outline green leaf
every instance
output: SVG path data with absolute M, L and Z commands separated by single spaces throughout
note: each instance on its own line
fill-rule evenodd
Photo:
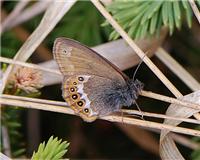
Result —
M 139 39 L 140 38 L 144 38 L 147 33 L 147 29 L 149 25 L 150 20 L 149 22 L 149 20 L 147 21 L 143 24 L 144 25 L 140 27 L 142 28 L 141 31 Z
M 45 142 L 41 143 L 39 146 L 38 151 L 33 153 L 32 159 L 34 160 L 45 159 L 57 160 L 61 158 L 62 158 L 63 155 L 67 152 L 67 148 L 69 145 L 70 144 L 65 141 L 63 143 L 62 140 L 58 140 L 58 138 L 53 138 L 53 136 L 51 136 L 48 141 L 46 145 L 45 146 Z
M 168 24 L 168 1 L 165 1 L 163 5 L 162 6 L 162 17 L 164 25 L 167 26 Z
M 60 159 L 60 157 L 61 157 L 69 150 L 65 149 L 67 150 L 64 150 L 60 152 L 53 157 L 53 159 L 58 160 L 56 159 Z
M 143 25 L 146 20 L 150 19 L 153 15 L 160 7 L 163 2 L 164 1 L 153 1 L 146 10 L 144 15 L 141 21 L 141 25 Z
M 19 149 L 12 153 L 14 157 L 17 157 L 25 153 L 26 149 L 24 148 L 20 148 L 22 149 Z
M 180 28 L 181 26 L 182 21 L 184 17 L 182 15 L 185 13 L 188 24 L 188 26 L 191 26 L 192 16 L 191 8 L 188 6 L 188 2 L 184 0 L 179 1 L 175 0 L 163 1 L 137 1 L 139 0 L 125 1 L 117 0 L 110 4 L 109 6 L 109 10 L 113 16 L 126 32 L 133 38 L 138 39 L 147 36 L 147 37 L 154 34 L 154 33 L 159 34 L 162 26 L 165 26 L 169 28 L 170 36 L 174 32 L 175 28 Z M 112 31 L 109 37 L 111 39 L 115 39 L 119 38 L 118 32 L 117 34 L 116 31 Z
M 115 40 L 119 37 L 121 36 L 114 30 L 113 33 L 112 31 L 109 37 L 109 40 L 113 39 L 114 40 Z
M 180 28 L 180 23 L 181 25 L 180 21 L 181 23 L 181 16 L 179 2 L 178 1 L 174 1 L 173 4 L 174 17 L 176 26 L 178 28 Z
M 199 8 L 200 6 L 200 0 L 196 0 L 196 2 L 198 6 Z
M 156 26 L 158 17 L 158 11 L 152 18 L 150 24 L 150 34 L 154 34 L 155 30 L 156 30 Z
M 190 7 L 189 2 L 185 1 L 182 1 L 184 5 L 186 8 L 185 9 L 187 22 L 189 27 L 191 28 L 192 24 L 192 11 Z
M 156 1 L 152 4 L 152 8 L 149 7 L 149 12 L 148 19 L 150 19 L 155 13 L 156 12 L 158 11 L 163 3 L 163 1 Z M 151 9 L 153 10 L 150 10 Z
M 188 5 L 187 6 L 188 2 L 184 0 L 181 0 L 181 1 L 183 5 L 184 9 L 187 9 Z
M 118 2 L 113 2 L 112 4 L 107 6 L 108 11 L 112 11 L 113 9 L 117 10 L 121 10 L 131 8 L 135 6 L 135 4 L 134 3 L 130 3 Z
M 174 23 L 173 14 L 173 5 L 172 7 L 173 2 L 168 1 L 167 6 L 168 4 L 168 20 L 169 22 L 168 26 L 169 24 L 170 35 L 172 35 L 174 27 Z
M 141 37 L 141 33 L 142 27 L 138 27 L 136 31 L 135 39 L 137 40 L 138 39 Z

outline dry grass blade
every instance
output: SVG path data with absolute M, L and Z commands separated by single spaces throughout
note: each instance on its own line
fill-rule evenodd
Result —
M 191 90 L 196 91 L 196 90 L 200 90 L 200 85 L 198 81 L 194 79 L 195 78 L 191 76 L 189 72 L 188 72 L 172 57 L 162 48 L 159 48 L 156 53 L 156 55 L 168 68 L 180 78 L 180 80 L 182 80 Z
M 31 6 L 23 10 L 20 14 L 20 16 L 19 16 L 14 19 L 13 20 L 10 24 L 10 25 L 5 28 L 5 30 L 7 30 L 11 29 L 16 26 L 22 23 L 27 21 L 33 17 L 41 13 L 49 6 L 50 2 L 51 1 L 37 1 L 39 2 L 34 2 L 36 3 Z
M 158 94 L 148 91 L 146 91 L 142 90 L 140 94 L 141 95 L 147 97 L 148 97 L 159 100 L 170 103 L 179 105 L 179 107 L 183 107 L 182 106 L 193 109 L 198 110 L 200 110 L 200 105 L 197 103 L 192 102 L 188 100 L 188 101 L 177 99 L 170 97 Z
M 178 158 L 181 159 L 183 159 L 182 155 L 180 153 L 177 149 L 174 142 L 169 133 L 170 132 L 166 130 L 162 130 L 161 132 L 160 141 L 160 151 L 162 159 L 170 159 L 174 160 Z M 166 113 L 167 115 L 172 116 L 180 116 L 184 118 L 187 118 L 191 116 L 200 111 L 200 109 L 193 109 L 185 107 L 179 107 L 179 106 L 175 104 L 171 104 Z M 183 97 L 182 99 L 185 100 L 190 101 L 195 103 L 200 104 L 200 90 L 199 90 Z M 180 121 L 173 121 L 168 119 L 167 121 L 165 118 L 164 124 L 167 124 L 176 126 L 182 122 Z M 175 156 L 170 156 L 173 155 Z
M 44 39 L 55 26 L 76 1 L 77 0 L 73 0 L 69 1 L 65 1 L 57 3 L 56 1 L 52 1 L 49 7 L 46 11 L 39 25 L 19 50 L 14 58 L 14 60 L 26 61 L 31 55 L 38 46 Z M 13 66 L 11 64 L 7 69 L 2 80 L 2 86 L 0 90 L 0 93 L 2 93 L 4 89 L 9 75 L 12 70 Z
M 172 57 L 162 48 L 159 48 L 156 54 L 156 55 L 166 66 L 182 80 L 191 90 L 195 91 L 200 90 L 200 85 L 198 81 L 187 71 Z M 195 113 L 197 114 L 194 114 L 194 116 L 196 119 L 200 120 L 200 115 L 199 113 Z
M 128 109 L 130 110 L 124 109 L 123 108 L 122 112 L 125 113 L 138 115 L 146 117 L 151 117 L 158 118 L 167 119 L 179 121 L 191 123 L 196 124 L 200 124 L 200 121 L 198 120 L 186 118 L 179 117 L 175 117 L 161 114 L 146 112 L 134 110 L 132 110 Z
M 2 95 L 1 100 L 0 98 L 0 103 L 6 105 L 10 105 L 22 107 L 27 108 L 38 109 L 43 110 L 56 112 L 70 114 L 74 114 L 74 112 L 68 107 L 66 107 L 66 102 L 64 106 L 65 107 L 61 107 L 61 103 L 65 103 L 63 102 L 58 102 L 54 101 L 53 104 L 48 104 L 51 102 L 48 100 L 38 99 L 34 98 L 30 98 L 30 100 L 29 102 L 28 100 L 29 98 L 21 97 L 25 100 L 20 100 L 20 97 L 16 98 L 18 99 L 13 98 L 18 96 L 10 96 L 9 98 L 8 94 L 5 99 L 5 95 Z M 117 122 L 124 123 L 141 126 L 144 127 L 148 127 L 161 130 L 166 130 L 179 133 L 191 135 L 196 136 L 200 136 L 200 131 L 199 131 L 192 129 L 185 128 L 179 127 L 175 127 L 168 125 L 148 121 L 140 120 L 132 118 L 115 115 L 110 115 L 112 116 L 107 116 L 100 118 L 106 120 L 113 122 Z M 58 103 L 58 105 L 55 104 Z
M 4 33 L 4 30 L 8 28 L 14 19 L 19 16 L 19 15 L 23 9 L 29 2 L 30 1 L 24 1 L 22 0 L 21 2 L 20 0 L 14 9 L 9 15 L 3 22 L 1 27 L 1 31 L 0 35 L 3 31 Z
M 200 121 L 198 120 L 190 119 L 186 118 L 178 117 L 169 116 L 160 114 L 145 112 L 142 112 L 134 110 L 129 110 L 123 109 L 121 110 L 125 113 L 131 114 L 142 115 L 151 117 L 160 118 L 175 120 L 197 124 L 200 124 Z M 62 102 L 58 101 L 47 100 L 32 98 L 23 97 L 10 95 L 3 94 L 1 97 L 3 98 L 14 99 L 26 101 L 33 102 L 41 103 L 46 104 L 56 105 L 69 107 L 66 102 Z
M 0 159 L 3 160 L 12 160 L 10 158 L 0 152 Z
M 195 0 L 188 0 L 190 4 L 194 14 L 195 14 L 196 17 L 200 25 L 200 14 L 199 10 L 194 1 Z
M 200 144 L 198 142 L 190 141 L 192 140 L 184 136 L 173 133 L 170 133 L 170 134 L 173 139 L 174 140 L 179 143 L 186 147 L 190 148 L 191 149 L 195 150 L 200 148 Z
M 59 75 L 61 75 L 61 73 L 57 70 L 45 68 L 40 66 L 36 64 L 27 63 L 25 62 L 15 61 L 12 59 L 6 58 L 4 57 L 0 57 L 0 62 L 2 62 L 12 64 L 18 65 L 31 68 L 47 72 Z

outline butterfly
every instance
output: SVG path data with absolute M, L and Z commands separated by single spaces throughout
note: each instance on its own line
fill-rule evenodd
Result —
M 81 117 L 84 121 L 91 122 L 95 120 L 99 117 L 105 116 L 121 110 L 120 109 L 124 106 L 130 106 L 135 103 L 138 96 L 143 87 L 143 83 L 138 80 L 131 79 L 122 72 L 113 64 L 109 61 L 91 49 L 84 45 L 76 41 L 62 37 L 55 39 L 53 50 L 53 54 L 56 61 L 63 76 L 62 89 L 62 95 L 64 99 L 75 113 Z

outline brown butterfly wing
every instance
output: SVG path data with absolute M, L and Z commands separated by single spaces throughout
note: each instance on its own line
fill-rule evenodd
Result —
M 119 109 L 108 105 L 104 101 L 104 95 L 105 91 L 109 91 L 111 89 L 113 81 L 123 86 L 126 83 L 125 80 L 127 77 L 116 67 L 104 58 L 92 50 L 78 42 L 69 39 L 63 38 L 59 38 L 55 41 L 53 50 L 54 56 L 59 66 L 60 71 L 63 73 L 64 77 L 62 87 L 63 93 L 63 97 L 70 106 L 75 112 L 77 114 L 81 116 L 84 120 L 89 122 L 94 121 L 97 117 L 105 115 Z
M 127 79 L 126 75 L 122 73 L 119 69 L 107 60 L 94 51 L 76 41 L 70 39 L 64 38 L 57 38 L 54 43 L 53 52 L 54 53 L 54 57 L 58 63 L 61 72 L 65 75 L 72 75 L 82 72 L 80 73 L 90 74 L 117 80 L 122 81 L 124 81 L 124 79 Z
M 90 122 L 94 121 L 96 118 L 110 114 L 112 112 L 117 111 L 119 110 L 119 106 L 110 106 L 106 103 L 105 99 L 106 97 L 105 92 L 109 92 L 112 88 L 113 81 L 109 79 L 92 75 L 73 75 L 75 76 L 65 77 L 64 79 L 62 87 L 63 93 L 63 97 L 70 106 L 74 111 L 77 114 L 82 117 L 85 121 Z

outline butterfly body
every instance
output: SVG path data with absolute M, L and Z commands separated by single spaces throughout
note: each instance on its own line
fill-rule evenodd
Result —
M 92 50 L 83 45 L 78 42 L 69 39 L 63 38 L 59 38 L 55 41 L 53 50 L 54 56 L 58 64 L 60 70 L 64 76 L 62 86 L 63 97 L 68 104 L 74 111 L 77 114 L 82 117 L 85 121 L 89 122 L 93 121 L 99 117 L 107 115 L 120 110 L 122 106 L 129 106 L 135 103 L 135 99 L 136 100 L 140 91 L 143 87 L 143 85 L 140 81 L 136 80 L 131 80 L 125 75 L 115 66 Z

